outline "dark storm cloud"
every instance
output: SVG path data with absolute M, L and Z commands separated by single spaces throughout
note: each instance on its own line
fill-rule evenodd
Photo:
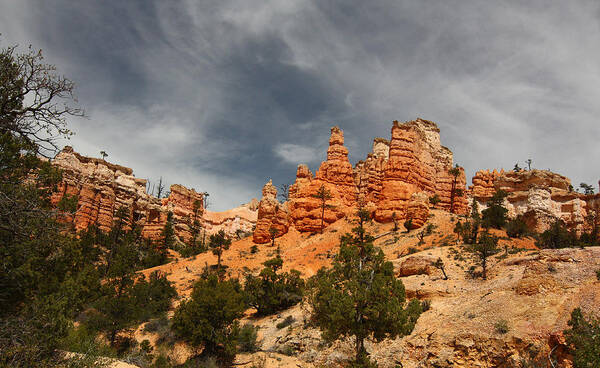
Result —
M 78 84 L 81 104 L 87 109 L 91 119 L 71 122 L 77 134 L 71 143 L 78 150 L 95 156 L 103 148 L 113 160 L 131 166 L 139 177 L 164 178 L 210 192 L 216 210 L 237 205 L 260 193 L 261 185 L 271 177 L 276 184 L 293 182 L 297 162 L 307 162 L 314 171 L 325 155 L 330 125 L 338 124 L 344 131 L 352 162 L 364 157 L 374 136 L 389 137 L 392 120 L 409 120 L 418 117 L 436 121 L 442 130 L 442 143 L 454 151 L 456 160 L 472 175 L 478 168 L 510 167 L 531 157 L 535 167 L 552 169 L 579 181 L 595 183 L 598 177 L 594 159 L 599 157 L 600 73 L 600 7 L 596 1 L 540 1 L 518 2 L 444 1 L 421 2 L 407 1 L 76 1 L 0 0 L 0 29 L 3 44 L 31 44 L 44 50 L 47 59 Z

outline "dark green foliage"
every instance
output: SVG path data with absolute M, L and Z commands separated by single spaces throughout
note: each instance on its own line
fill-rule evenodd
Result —
M 564 332 L 567 342 L 570 346 L 573 357 L 573 363 L 575 368 L 583 368 L 600 367 L 600 320 L 592 318 L 586 319 L 578 307 L 572 311 L 568 324 L 570 328 Z
M 253 254 L 257 253 L 258 251 L 258 246 L 254 244 L 250 249 L 250 253 Z
M 289 326 L 295 322 L 295 318 L 293 316 L 289 315 L 284 320 L 276 324 L 277 329 L 282 329 Z
M 303 296 L 304 282 L 301 278 L 299 271 L 293 270 L 289 272 L 277 272 L 282 268 L 283 260 L 278 256 L 263 263 L 265 267 L 258 276 L 249 275 L 246 280 L 244 289 L 247 297 L 248 305 L 257 309 L 257 315 L 268 315 L 288 308 L 300 302 Z
M 596 276 L 599 281 L 600 279 L 600 269 L 596 271 Z
M 473 200 L 471 208 L 470 217 L 463 222 L 457 222 L 453 231 L 458 235 L 459 239 L 461 238 L 465 244 L 472 244 L 476 243 L 479 231 L 481 224 L 481 218 L 479 213 L 478 204 L 477 200 Z
M 429 198 L 429 202 L 434 206 L 436 206 L 441 200 L 438 194 L 436 194 L 430 197 Z
M 517 217 L 513 219 L 508 221 L 506 225 L 506 232 L 509 237 L 514 238 L 520 238 L 526 235 L 529 231 L 527 225 L 521 216 L 517 216 Z
M 519 163 L 516 163 L 513 169 L 514 172 L 518 172 L 522 170 L 522 168 L 517 164 Z
M 138 260 L 138 254 L 134 244 L 124 243 L 116 246 L 113 250 L 111 256 L 112 261 L 106 272 L 106 280 L 101 289 L 102 296 L 94 303 L 94 309 L 89 312 L 89 319 L 86 323 L 93 329 L 106 333 L 111 344 L 115 346 L 117 334 L 120 330 L 130 327 L 140 322 L 159 315 L 167 310 L 170 305 L 171 300 L 176 294 L 174 289 L 164 275 L 154 272 L 147 281 L 140 275 L 135 273 L 135 267 Z
M 590 185 L 585 183 L 580 183 L 580 189 L 581 187 L 584 191 L 584 194 L 587 195 L 592 195 L 594 194 L 594 190 L 593 186 Z
M 317 198 L 321 203 L 320 208 L 321 206 L 321 221 L 320 232 L 322 233 L 324 229 L 324 225 L 325 209 L 327 208 L 331 208 L 332 206 L 331 205 L 327 205 L 327 201 L 333 198 L 332 194 L 331 193 L 328 189 L 326 189 L 324 185 L 321 185 L 316 194 L 312 194 L 312 197 Z
M 403 224 L 405 228 L 407 233 L 411 231 L 412 229 L 412 222 L 413 224 L 412 218 L 408 218 Z
M 251 323 L 246 324 L 240 329 L 238 337 L 238 347 L 240 352 L 247 352 L 252 353 L 258 351 L 257 334 L 258 328 L 253 326 Z
M 364 340 L 370 338 L 379 341 L 385 338 L 409 334 L 421 312 L 421 304 L 415 300 L 406 305 L 405 289 L 401 281 L 395 278 L 392 262 L 386 262 L 382 250 L 373 246 L 373 237 L 366 233 L 363 225 L 369 218 L 368 212 L 361 209 L 358 213 L 359 225 L 353 229 L 353 234 L 347 234 L 342 237 L 339 251 L 330 269 L 321 269 L 310 281 L 309 303 L 312 307 L 312 319 L 321 329 L 323 338 L 329 341 L 352 335 L 355 339 L 355 363 L 362 364 L 368 361 Z
M 161 232 L 161 249 L 173 249 L 175 245 L 176 241 L 175 232 L 173 222 L 173 213 L 169 211 L 167 215 L 167 220 Z
M 499 229 L 503 228 L 506 223 L 508 210 L 504 207 L 503 203 L 505 198 L 507 197 L 508 193 L 502 190 L 498 190 L 492 197 L 488 202 L 488 208 L 482 211 L 482 222 L 484 227 L 488 228 L 492 227 L 493 228 Z
M 577 245 L 577 238 L 575 234 L 567 230 L 562 220 L 558 219 L 551 225 L 549 229 L 540 234 L 539 239 L 536 243 L 537 247 L 544 248 L 556 249 L 569 247 L 573 247 Z
M 216 356 L 226 361 L 230 361 L 235 357 L 237 340 L 239 333 L 239 328 L 237 319 L 241 317 L 246 307 L 241 286 L 237 280 L 229 280 L 220 282 L 215 275 L 211 275 L 206 279 L 200 279 L 195 285 L 190 299 L 181 303 L 175 312 L 172 322 L 172 328 L 177 335 L 195 347 L 204 346 L 203 355 Z
M 211 235 L 209 239 L 209 243 L 208 247 L 212 249 L 212 253 L 218 257 L 217 268 L 218 277 L 222 277 L 221 272 L 221 258 L 223 251 L 229 249 L 231 244 L 231 240 L 226 237 L 224 230 L 221 230 L 216 234 Z
M 457 163 L 454 168 L 449 169 L 448 172 L 453 178 L 451 187 L 450 200 L 450 212 L 454 214 L 455 205 L 455 201 L 456 197 L 461 197 L 463 194 L 463 190 L 457 187 L 458 176 L 459 176 L 461 172 L 460 168 Z
M 486 232 L 483 232 L 479 238 L 478 242 L 470 246 L 469 250 L 475 254 L 480 260 L 482 268 L 482 275 L 483 279 L 487 279 L 487 264 L 488 258 L 500 251 L 498 247 L 497 248 L 499 238 Z

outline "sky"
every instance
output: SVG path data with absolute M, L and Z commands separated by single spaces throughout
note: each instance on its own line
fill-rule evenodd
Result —
M 133 168 L 136 176 L 156 182 L 161 175 L 167 183 L 179 183 L 210 194 L 211 210 L 224 210 L 260 197 L 261 187 L 271 178 L 276 186 L 294 182 L 297 165 L 304 162 L 314 171 L 325 158 L 330 126 L 337 125 L 343 129 L 352 164 L 366 156 L 375 137 L 389 138 L 393 120 L 408 121 L 419 117 L 436 122 L 441 130 L 442 144 L 453 150 L 455 162 L 465 167 L 469 179 L 478 169 L 511 168 L 531 158 L 533 168 L 548 169 L 570 177 L 576 187 L 581 181 L 595 185 L 600 177 L 597 161 L 600 155 L 600 1 L 495 1 L 465 0 L 391 1 L 261 0 L 127 0 L 0 0 L 0 47 L 17 44 L 23 52 L 29 44 L 44 51 L 45 60 L 77 84 L 78 103 L 87 111 L 87 119 L 70 119 L 69 126 L 76 134 L 67 143 L 80 153 L 97 157 L 102 149 L 108 153 L 107 160 Z

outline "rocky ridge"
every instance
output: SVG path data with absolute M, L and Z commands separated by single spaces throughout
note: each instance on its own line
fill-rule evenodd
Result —
M 270 227 L 276 228 L 281 236 L 286 231 L 285 223 L 301 232 L 321 232 L 322 202 L 314 196 L 322 186 L 331 196 L 326 203 L 323 217 L 324 227 L 355 212 L 358 204 L 373 213 L 375 220 L 384 223 L 412 219 L 412 228 L 420 228 L 428 219 L 430 206 L 429 198 L 436 195 L 440 200 L 436 208 L 449 210 L 453 201 L 453 213 L 465 213 L 467 206 L 465 173 L 460 167 L 455 177 L 449 172 L 453 167 L 453 156 L 451 151 L 440 143 L 440 132 L 435 123 L 421 119 L 402 123 L 394 121 L 391 131 L 391 141 L 377 137 L 373 143 L 373 151 L 353 167 L 348 160 L 348 151 L 345 147 L 343 132 L 337 127 L 332 128 L 326 160 L 320 166 L 315 175 L 303 164 L 298 166 L 295 183 L 289 189 L 289 199 L 281 211 L 274 214 L 275 200 L 272 194 L 263 192 L 262 207 L 266 209 L 259 212 L 258 223 L 254 238 L 257 243 L 265 243 L 270 239 L 266 235 Z
M 52 164 L 62 170 L 63 179 L 51 199 L 55 206 L 65 195 L 78 197 L 75 215 L 70 219 L 76 230 L 82 230 L 93 224 L 97 225 L 101 230 L 108 231 L 116 219 L 116 211 L 123 206 L 127 211 L 127 217 L 129 225 L 134 223 L 140 226 L 144 237 L 156 239 L 160 237 L 160 233 L 167 220 L 167 213 L 172 211 L 175 232 L 180 241 L 187 241 L 190 236 L 189 224 L 196 216 L 208 233 L 213 233 L 223 229 L 232 237 L 241 231 L 247 233 L 252 232 L 257 217 L 256 204 L 245 205 L 225 212 L 211 212 L 203 209 L 204 198 L 202 194 L 178 184 L 171 185 L 169 196 L 165 198 L 157 198 L 146 192 L 146 180 L 134 177 L 132 169 L 102 160 L 81 155 L 74 151 L 72 147 L 67 146 L 52 160 Z

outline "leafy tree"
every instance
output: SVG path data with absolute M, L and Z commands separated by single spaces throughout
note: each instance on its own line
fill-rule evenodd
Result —
M 108 338 L 112 346 L 115 346 L 118 332 L 135 324 L 166 312 L 176 292 L 164 275 L 157 272 L 151 274 L 148 281 L 141 275 L 135 272 L 140 263 L 139 253 L 137 248 L 137 244 L 131 241 L 132 237 L 126 236 L 113 248 L 112 261 L 107 270 L 105 283 L 101 287 L 101 297 L 93 304 L 94 310 L 90 312 L 90 318 L 88 324 L 91 328 L 107 333 Z
M 231 244 L 231 240 L 226 237 L 224 230 L 220 230 L 219 232 L 210 236 L 209 241 L 209 246 L 212 250 L 213 254 L 218 257 L 217 264 L 217 272 L 220 278 L 221 276 L 221 258 L 223 251 L 229 249 Z
M 328 189 L 326 189 L 324 185 L 321 185 L 321 186 L 316 193 L 311 196 L 318 199 L 321 203 L 320 208 L 321 206 L 321 221 L 320 232 L 323 233 L 324 227 L 324 223 L 325 209 L 327 208 L 331 208 L 332 206 L 331 205 L 327 205 L 327 201 L 333 198 L 332 194 L 331 193 Z
M 86 247 L 80 247 L 77 240 L 59 220 L 64 217 L 67 208 L 53 209 L 50 202 L 50 195 L 62 178 L 60 172 L 46 161 L 42 161 L 38 155 L 48 156 L 57 150 L 57 140 L 70 134 L 65 125 L 65 118 L 70 115 L 83 115 L 82 111 L 73 105 L 73 83 L 67 79 L 56 75 L 54 66 L 43 64 L 42 53 L 31 49 L 26 54 L 18 54 L 15 47 L 0 49 L 0 350 L 0 365 L 15 367 L 52 366 L 60 364 L 54 352 L 60 339 L 66 335 L 71 320 L 96 293 L 99 286 L 99 275 L 92 266 L 98 257 Z
M 487 279 L 487 268 L 488 258 L 499 252 L 498 243 L 499 238 L 486 232 L 481 234 L 478 243 L 472 244 L 469 250 L 475 254 L 479 259 L 481 263 L 482 269 L 482 277 L 484 280 Z
M 465 220 L 465 222 L 458 222 L 455 226 L 454 231 L 461 239 L 462 237 L 464 243 L 469 244 L 476 244 L 478 235 L 481 224 L 481 217 L 479 213 L 478 206 L 478 202 L 475 200 L 473 200 L 469 219 Z
M 195 285 L 190 299 L 181 303 L 175 312 L 172 322 L 172 328 L 176 335 L 196 347 L 203 347 L 203 355 L 219 357 L 223 362 L 231 362 L 236 354 L 236 344 L 239 333 L 239 326 L 237 320 L 242 316 L 245 309 L 244 296 L 241 286 L 237 280 L 229 280 L 220 282 L 215 275 L 211 275 L 206 279 L 200 279 Z
M 103 160 L 105 160 L 105 158 L 109 155 L 104 151 L 100 151 L 100 155 L 101 155 Z
M 587 195 L 592 195 L 594 194 L 594 190 L 593 186 L 582 182 L 581 184 L 580 182 L 580 188 L 582 188 L 584 190 L 584 194 Z
M 573 363 L 575 368 L 600 367 L 600 320 L 591 318 L 588 320 L 583 315 L 579 307 L 572 311 L 570 320 L 568 322 L 570 329 L 564 331 L 567 343 L 570 345 L 573 357 Z
M 526 162 L 528 166 L 528 170 L 531 171 L 531 169 L 532 159 L 530 158 L 526 160 Z
M 244 291 L 246 293 L 248 305 L 257 309 L 257 315 L 268 315 L 288 308 L 300 302 L 303 296 L 304 282 L 300 276 L 300 272 L 293 270 L 289 272 L 277 272 L 282 268 L 283 260 L 278 256 L 263 263 L 265 267 L 258 276 L 249 275 L 246 279 Z
M 488 207 L 482 211 L 482 219 L 484 227 L 488 228 L 491 227 L 498 229 L 501 229 L 506 224 L 508 211 L 503 204 L 505 199 L 509 194 L 503 190 L 497 190 L 490 200 L 488 202 Z
M 345 336 L 355 336 L 355 364 L 360 366 L 371 365 L 364 344 L 365 339 L 371 338 L 378 341 L 388 337 L 402 336 L 411 332 L 421 311 L 421 304 L 416 300 L 406 304 L 405 290 L 402 282 L 395 277 L 392 263 L 386 261 L 382 250 L 373 246 L 373 237 L 367 234 L 363 225 L 370 217 L 367 211 L 358 209 L 359 225 L 353 229 L 353 234 L 347 234 L 342 237 L 339 252 L 334 261 L 331 269 L 322 269 L 310 280 L 311 290 L 308 300 L 312 307 L 313 319 L 323 332 L 323 338 L 329 341 Z

